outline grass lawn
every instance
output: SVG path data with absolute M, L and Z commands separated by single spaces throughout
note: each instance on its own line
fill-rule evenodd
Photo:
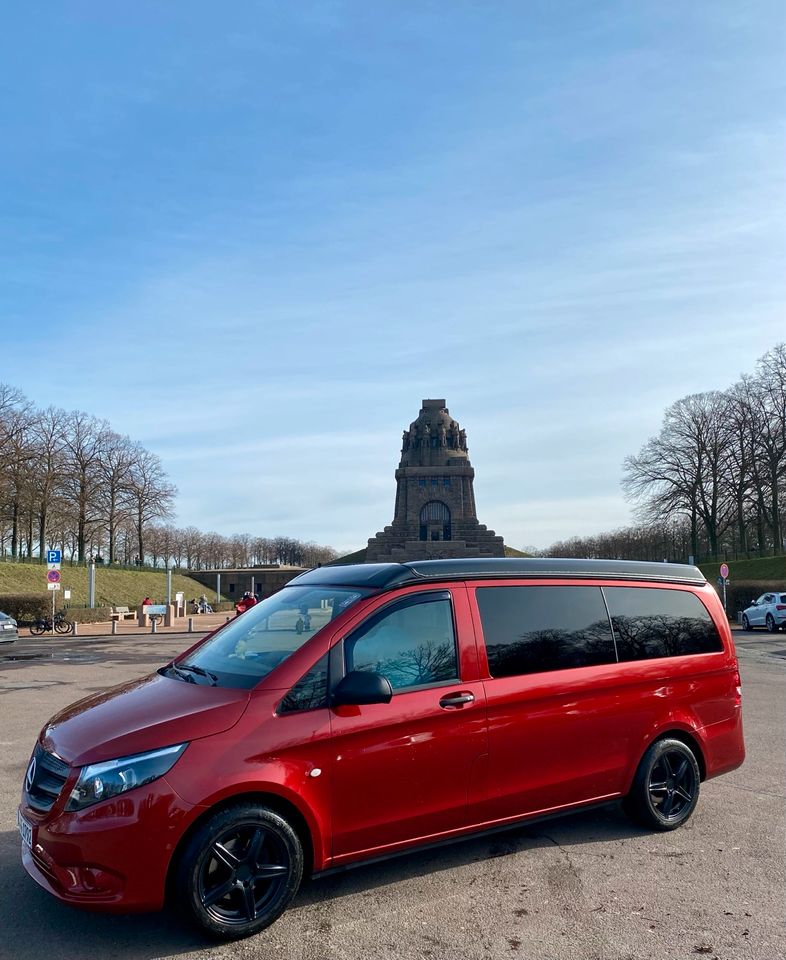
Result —
M 775 584 L 786 584 L 786 555 L 776 557 L 766 557 L 747 560 L 728 561 L 729 571 L 729 577 L 732 582 L 760 581 L 771 581 Z M 720 561 L 699 564 L 700 568 L 707 578 L 712 581 L 719 576 Z
M 107 569 L 96 567 L 96 604 L 100 606 L 109 605 L 124 605 L 135 607 L 147 596 L 157 602 L 166 602 L 166 572 L 139 571 L 122 569 Z M 0 594 L 47 594 L 45 565 L 0 561 Z M 88 572 L 85 566 L 71 566 L 65 563 L 61 569 L 63 587 L 71 590 L 70 606 L 85 606 L 88 601 Z M 211 602 L 215 599 L 215 591 L 186 576 L 174 574 L 172 578 L 172 593 L 184 592 L 186 601 L 205 593 Z M 60 590 L 58 600 L 63 596 Z

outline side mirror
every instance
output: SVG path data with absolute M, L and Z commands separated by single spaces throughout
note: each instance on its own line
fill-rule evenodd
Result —
M 381 703 L 389 703 L 392 698 L 392 688 L 388 679 L 378 674 L 365 671 L 351 671 L 339 682 L 333 693 L 332 706 L 351 705 L 361 705 Z

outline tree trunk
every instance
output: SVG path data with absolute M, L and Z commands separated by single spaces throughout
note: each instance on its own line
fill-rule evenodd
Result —
M 747 534 L 744 511 L 744 502 L 742 496 L 738 494 L 737 501 L 738 533 L 739 545 L 739 552 L 746 556 L 748 552 L 747 541 Z
M 143 528 L 143 518 L 140 511 L 137 516 L 137 526 L 138 548 L 138 558 L 140 562 L 140 565 L 144 563 Z
M 761 493 L 760 495 L 760 501 L 757 507 L 757 521 L 758 547 L 758 554 L 761 558 L 765 555 L 766 549 L 766 540 L 764 530 L 764 513 L 761 501 Z
M 698 553 L 698 520 L 696 507 L 694 505 L 691 510 L 691 550 L 694 558 L 694 562 L 698 562 L 699 558 Z
M 85 536 L 86 525 L 83 512 L 82 514 L 81 511 L 78 519 L 77 542 L 78 561 L 84 562 L 86 558 L 86 553 L 85 549 L 86 545 L 86 534 Z
M 45 559 L 46 547 L 46 524 L 47 512 L 45 504 L 42 504 L 39 513 L 39 562 L 43 563 Z
M 12 506 L 12 525 L 11 548 L 11 555 L 14 559 L 18 558 L 19 552 L 19 504 L 18 499 L 14 499 Z

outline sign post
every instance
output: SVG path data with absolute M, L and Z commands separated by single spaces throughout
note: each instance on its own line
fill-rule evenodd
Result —
M 49 549 L 46 554 L 47 564 L 47 589 L 52 593 L 52 631 L 54 634 L 54 625 L 56 601 L 56 592 L 61 589 L 61 574 L 60 570 L 62 557 L 62 551 L 55 549 Z
M 720 567 L 720 576 L 722 580 L 723 588 L 723 601 L 724 611 L 727 611 L 727 601 L 726 588 L 728 581 L 729 569 L 728 564 L 724 562 Z

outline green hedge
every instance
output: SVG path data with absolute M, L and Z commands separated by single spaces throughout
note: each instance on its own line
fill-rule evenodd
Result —
M 28 624 L 43 616 L 51 615 L 52 603 L 50 594 L 19 594 L 8 593 L 0 595 L 0 610 L 16 619 L 21 624 Z
M 109 621 L 113 609 L 109 606 L 100 606 L 92 609 L 88 608 L 68 608 L 65 612 L 67 619 L 76 623 L 93 623 Z

